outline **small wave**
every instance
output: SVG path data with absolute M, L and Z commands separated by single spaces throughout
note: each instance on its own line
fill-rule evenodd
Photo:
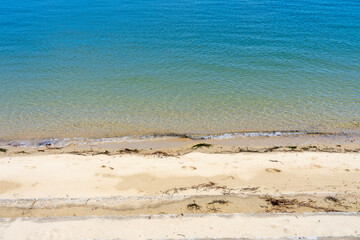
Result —
M 191 139 L 198 140 L 217 139 L 228 139 L 240 137 L 273 137 L 280 136 L 299 135 L 304 135 L 309 134 L 308 132 L 292 131 L 286 131 L 288 132 L 280 131 L 274 131 L 272 132 L 238 132 L 232 133 L 216 134 L 199 136 L 193 135 L 189 135 L 190 140 Z
M 130 136 L 125 136 L 125 137 L 103 138 L 96 139 L 80 138 L 54 138 L 38 140 L 30 140 L 12 141 L 5 144 L 4 143 L 0 144 L 0 146 L 15 147 L 40 147 L 44 146 L 61 147 L 65 147 L 71 145 L 76 145 L 95 144 L 110 143 L 131 142 L 140 141 L 144 141 L 151 138 L 141 138 L 137 139 Z
M 224 139 L 242 138 L 263 137 L 273 137 L 299 135 L 333 135 L 336 133 L 310 132 L 293 130 L 295 131 L 263 131 L 241 132 L 237 132 L 217 134 L 199 135 L 201 134 L 178 134 L 174 133 L 164 134 L 157 134 L 137 136 L 128 136 L 120 137 L 104 138 L 92 139 L 80 137 L 76 138 L 57 138 L 26 140 L 22 140 L 6 142 L 0 142 L 0 147 L 40 147 L 44 146 L 59 147 L 65 147 L 71 145 L 99 144 L 111 143 L 134 142 L 139 142 L 143 141 L 156 140 L 176 138 L 186 138 L 194 140 L 206 140 L 215 139 L 219 140 Z

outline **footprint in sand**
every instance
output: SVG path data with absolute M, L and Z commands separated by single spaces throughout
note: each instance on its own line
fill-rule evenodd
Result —
M 0 181 L 0 194 L 7 193 L 5 192 L 10 191 L 21 187 L 21 184 L 15 182 L 5 181 Z

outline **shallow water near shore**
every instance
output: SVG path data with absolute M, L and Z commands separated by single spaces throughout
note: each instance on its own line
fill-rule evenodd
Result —
M 196 136 L 223 135 L 229 133 L 280 131 L 286 133 L 293 129 L 302 132 L 360 132 L 360 3 L 356 1 L 315 0 L 301 1 L 168 1 L 159 0 L 151 1 L 138 0 L 134 1 L 77 1 L 73 3 L 66 1 L 22 1 L 2 3 L 0 9 L 0 68 L 0 142 L 40 139 L 37 144 L 45 140 L 74 138 L 95 139 L 125 139 L 130 137 L 166 135 L 170 133 Z

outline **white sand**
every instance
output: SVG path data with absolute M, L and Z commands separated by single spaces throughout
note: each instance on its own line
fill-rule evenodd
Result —
M 66 154 L 56 155 L 13 157 L 0 158 L 0 198 L 5 199 L 32 198 L 79 197 L 161 195 L 169 189 L 183 187 L 189 187 L 211 181 L 219 185 L 239 190 L 245 187 L 259 187 L 254 193 L 280 194 L 293 193 L 337 193 L 358 194 L 360 187 L 360 153 L 324 153 L 320 152 L 310 153 L 306 152 L 292 153 L 248 153 L 226 154 L 207 154 L 194 152 L 180 157 L 163 157 L 134 155 L 112 156 L 101 155 L 91 156 L 82 156 Z M 194 192 L 194 190 L 180 191 L 179 194 L 209 194 L 200 190 Z M 210 194 L 220 194 L 222 190 L 215 191 Z
M 250 238 L 277 238 L 290 237 L 293 239 L 296 237 L 305 237 L 315 239 L 315 237 L 343 237 L 347 236 L 360 237 L 360 216 L 356 214 L 319 214 L 303 215 L 286 214 L 270 215 L 260 214 L 250 215 L 234 214 L 232 215 L 166 216 L 120 217 L 79 217 L 57 218 L 31 218 L 29 219 L 19 218 L 14 221 L 6 220 L 0 221 L 0 239 L 11 239 L 15 240 L 30 239 L 113 239 L 172 239 L 217 238 L 239 238 L 243 237 Z
M 360 216 L 356 213 L 326 213 L 304 214 L 303 211 L 326 211 L 328 207 L 342 209 L 341 211 L 358 211 L 360 180 L 360 153 L 289 152 L 218 154 L 210 154 L 194 152 L 178 157 L 168 157 L 148 156 L 129 154 L 113 156 L 100 155 L 92 156 L 83 156 L 67 154 L 46 155 L 8 156 L 0 158 L 0 215 L 6 218 L 0 218 L 0 239 L 155 239 L 210 238 L 235 238 L 246 237 L 251 238 L 314 237 L 360 237 Z M 273 205 L 270 212 L 287 211 L 295 211 L 299 214 L 246 214 L 168 215 L 171 211 L 192 213 L 187 207 L 186 198 L 192 197 L 203 206 L 215 206 L 222 211 L 231 213 L 242 212 L 250 208 L 267 212 L 268 208 L 259 205 L 271 205 L 268 201 L 250 198 L 240 200 L 235 197 L 246 194 L 281 196 L 292 193 L 298 202 L 305 202 L 304 194 L 329 195 L 338 197 L 339 202 L 315 199 L 307 202 L 320 208 L 301 206 L 279 207 Z M 120 206 L 142 206 L 128 213 L 137 217 L 128 217 L 124 209 L 123 217 L 103 217 L 107 214 L 117 214 L 117 209 L 96 208 L 107 206 Z M 215 195 L 231 201 L 233 206 L 210 205 Z M 183 202 L 170 202 L 171 198 L 185 198 Z M 165 215 L 141 216 L 161 212 Z M 72 215 L 75 213 L 82 217 L 59 217 Z M 119 197 L 105 201 L 101 200 L 112 196 Z M 33 218 L 22 218 L 23 214 Z M 44 216 L 55 216 L 52 218 L 44 218 Z M 97 217 L 85 217 L 93 214 Z M 77 202 L 83 205 L 73 205 Z

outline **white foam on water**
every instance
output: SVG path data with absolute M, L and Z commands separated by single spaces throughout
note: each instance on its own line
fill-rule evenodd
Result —
M 257 132 L 238 132 L 218 134 L 201 135 L 193 134 L 159 134 L 136 136 L 129 136 L 106 138 L 99 138 L 95 139 L 79 137 L 75 138 L 52 138 L 44 139 L 22 140 L 16 140 L 8 142 L 0 142 L 0 147 L 39 147 L 44 146 L 61 147 L 65 147 L 71 145 L 100 144 L 112 143 L 135 142 L 139 142 L 153 140 L 159 140 L 175 138 L 187 138 L 195 140 L 204 140 L 215 139 L 219 140 L 224 139 L 243 138 L 262 137 L 270 137 L 291 136 L 304 135 L 315 134 L 319 134 L 328 135 L 329 133 L 308 132 L 304 131 L 287 131 Z

